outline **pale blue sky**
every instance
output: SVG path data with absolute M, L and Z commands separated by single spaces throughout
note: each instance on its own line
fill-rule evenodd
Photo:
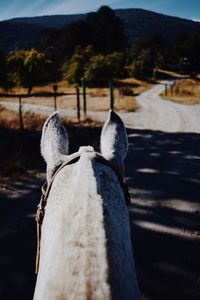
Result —
M 109 5 L 112 9 L 119 8 L 141 8 L 180 17 L 197 20 L 200 20 L 200 0 L 112 0 L 108 1 L 100 0 L 30 0 L 0 0 L 0 20 L 10 19 L 16 17 L 22 17 L 43 15 L 64 14 L 68 14 L 83 13 L 97 10 L 100 6 L 105 5 Z

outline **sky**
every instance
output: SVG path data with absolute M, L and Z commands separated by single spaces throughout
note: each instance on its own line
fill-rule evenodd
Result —
M 96 11 L 99 7 L 103 5 L 107 5 L 114 9 L 119 8 L 141 8 L 165 14 L 190 19 L 197 21 L 200 21 L 200 0 L 112 0 L 108 1 L 100 0 L 0 0 L 0 20 L 4 20 L 16 17 L 23 17 L 36 16 L 47 15 L 64 14 L 68 14 L 85 13 L 91 11 Z

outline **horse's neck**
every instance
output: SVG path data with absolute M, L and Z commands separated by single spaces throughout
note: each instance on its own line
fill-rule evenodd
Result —
M 101 197 L 97 192 L 97 181 L 95 178 L 93 168 L 93 154 L 82 153 L 80 159 L 77 164 L 67 167 L 58 174 L 52 189 L 47 205 L 42 234 L 41 255 L 41 263 L 38 278 L 38 285 L 42 285 L 37 289 L 43 292 L 41 298 L 36 299 L 61 299 L 65 295 L 69 295 L 69 299 L 96 299 L 101 300 L 106 299 L 110 299 L 110 289 L 108 283 L 108 264 L 106 248 L 106 241 L 103 214 L 103 201 Z M 47 288 L 44 283 L 45 277 L 48 284 Z M 66 179 L 69 178 L 68 183 Z
M 73 219 L 71 221 L 74 242 L 73 256 L 74 266 L 74 270 L 76 274 L 79 274 L 80 281 L 82 285 L 82 289 L 81 293 L 86 295 L 84 299 L 109 299 L 109 287 L 107 283 L 108 281 L 108 266 L 106 248 L 106 242 L 103 215 L 103 202 L 101 196 L 97 194 L 97 182 L 95 178 L 92 163 L 93 165 L 93 154 L 83 153 L 81 156 L 75 172 L 76 175 L 73 180 L 72 187 L 72 193 L 73 197 L 72 204 L 77 206 L 73 208 L 75 214 Z M 78 295 L 74 299 L 79 299 Z

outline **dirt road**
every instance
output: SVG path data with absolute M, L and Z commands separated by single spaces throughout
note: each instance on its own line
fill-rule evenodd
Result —
M 200 197 L 199 193 L 200 181 L 200 105 L 190 106 L 181 105 L 168 101 L 160 100 L 159 94 L 165 86 L 157 85 L 150 90 L 140 95 L 137 99 L 141 107 L 136 113 L 120 113 L 126 124 L 129 138 L 129 150 L 126 160 L 126 174 L 132 197 L 132 204 L 130 208 L 130 213 L 136 264 L 143 300 L 200 300 L 200 262 L 199 258 L 200 248 Z M 4 300 L 10 300 L 15 298 L 31 300 L 35 277 L 33 271 L 35 243 L 34 236 L 34 221 L 32 217 L 39 193 L 39 184 L 42 180 L 31 178 L 26 178 L 12 185 L 10 194 L 0 193 L 0 200 L 2 217 L 0 222 L 1 226 L 0 244 L 4 246 L 0 248 L 0 297 Z M 88 113 L 93 117 L 103 121 L 106 117 L 106 113 Z M 13 190 L 21 192 L 17 197 Z M 43 109 L 44 114 L 48 113 Z
M 137 99 L 142 108 L 134 114 L 132 121 L 126 118 L 126 123 L 131 124 L 128 130 L 129 140 L 129 152 L 126 161 L 126 173 L 132 194 L 132 204 L 130 211 L 132 223 L 133 241 L 140 284 L 144 300 L 169 300 L 182 299 L 189 300 L 200 299 L 200 262 L 199 258 L 200 248 L 200 196 L 199 192 L 200 182 L 200 105 L 189 106 L 177 104 L 170 101 L 164 101 L 160 99 L 159 94 L 163 90 L 163 85 L 157 85 L 152 89 L 140 95 Z
M 200 112 L 200 105 L 181 105 L 171 101 L 166 101 L 161 99 L 159 95 L 163 90 L 165 86 L 162 84 L 158 84 L 148 91 L 143 93 L 136 98 L 141 107 L 139 111 L 135 113 L 132 124 L 135 128 L 139 129 L 143 129 L 160 130 L 166 132 L 193 132 L 200 133 L 200 124 L 199 120 Z M 130 119 L 129 121 L 131 126 Z

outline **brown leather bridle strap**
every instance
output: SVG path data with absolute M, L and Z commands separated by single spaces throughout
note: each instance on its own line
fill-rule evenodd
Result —
M 41 195 L 39 204 L 37 207 L 36 216 L 35 216 L 37 231 L 37 243 L 36 256 L 35 269 L 35 273 L 37 274 L 39 269 L 40 251 L 41 230 L 41 229 L 45 213 L 45 209 L 47 202 L 48 197 L 53 183 L 55 178 L 60 171 L 62 169 L 66 166 L 77 162 L 79 160 L 80 156 L 80 154 L 65 163 L 58 166 L 51 179 L 49 183 L 47 183 L 47 180 L 42 186 L 41 191 Z
M 45 213 L 45 209 L 50 191 L 55 178 L 60 171 L 66 166 L 75 163 L 80 159 L 81 153 L 77 153 L 77 155 L 72 157 L 73 158 L 69 160 L 63 164 L 59 166 L 58 166 L 51 179 L 47 184 L 47 180 L 43 185 L 41 189 L 42 192 L 39 204 L 37 208 L 35 220 L 36 220 L 37 230 L 37 249 L 36 258 L 35 273 L 37 274 L 39 269 L 40 251 L 41 229 Z M 122 188 L 124 194 L 126 205 L 130 205 L 130 195 L 127 183 L 126 182 L 124 176 L 123 171 L 111 162 L 105 159 L 101 154 L 97 153 L 96 152 L 95 160 L 111 168 L 117 176 L 118 179 Z

